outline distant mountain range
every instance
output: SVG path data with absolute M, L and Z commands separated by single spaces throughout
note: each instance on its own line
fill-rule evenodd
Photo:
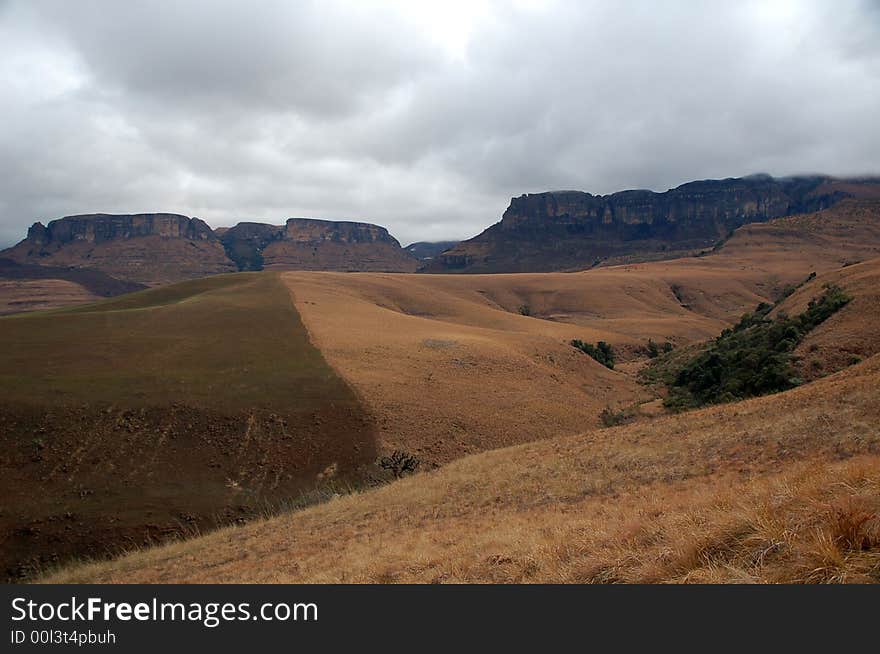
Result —
M 742 225 L 827 208 L 847 197 L 880 198 L 880 178 L 840 179 L 823 176 L 780 178 L 758 176 L 691 182 L 662 193 L 635 189 L 603 196 L 577 191 L 555 191 L 514 197 L 501 220 L 473 238 L 462 242 L 416 242 L 404 248 L 385 228 L 368 223 L 291 218 L 283 225 L 248 222 L 213 230 L 202 220 L 172 213 L 74 215 L 31 226 L 25 239 L 0 253 L 7 263 L 0 277 L 22 279 L 37 266 L 50 267 L 59 275 L 69 269 L 93 271 L 106 277 L 89 277 L 90 283 L 101 285 L 101 294 L 123 292 L 137 285 L 151 286 L 226 272 L 264 270 L 306 270 L 457 273 L 525 272 L 577 270 L 610 263 L 674 257 L 714 247 Z
M 841 180 L 823 176 L 798 177 L 777 179 L 764 174 L 750 177 L 691 182 L 662 193 L 645 190 L 630 190 L 603 196 L 577 191 L 558 191 L 524 195 L 512 199 L 501 220 L 478 235 L 439 254 L 423 267 L 426 272 L 476 273 L 563 271 L 585 269 L 599 264 L 651 258 L 668 258 L 712 247 L 744 224 L 824 209 L 847 197 L 880 197 L 880 179 Z
M 417 259 L 405 251 L 385 228 L 370 224 L 292 218 L 282 226 L 257 223 L 241 223 L 231 228 L 214 230 L 197 218 L 162 213 L 117 215 L 105 214 L 76 215 L 32 225 L 23 241 L 0 253 L 0 257 L 22 264 L 95 269 L 118 279 L 148 285 L 154 285 L 226 272 L 272 269 L 414 272 L 418 265 Z

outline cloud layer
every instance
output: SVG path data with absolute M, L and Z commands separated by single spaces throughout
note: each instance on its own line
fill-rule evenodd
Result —
M 469 237 L 498 219 L 511 195 L 569 187 L 603 193 L 634 187 L 662 190 L 691 179 L 768 172 L 779 175 L 814 171 L 840 175 L 880 173 L 880 8 L 874 2 L 517 2 L 285 2 L 179 1 L 13 0 L 0 4 L 0 73 L 6 87 L 0 107 L 0 244 L 17 241 L 31 222 L 84 212 L 174 211 L 201 217 L 216 227 L 247 219 L 278 223 L 291 216 L 365 220 L 385 225 L 402 241 Z

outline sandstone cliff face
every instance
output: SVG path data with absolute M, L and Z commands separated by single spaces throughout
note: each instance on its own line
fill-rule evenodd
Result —
M 766 175 L 743 178 L 692 182 L 662 193 L 643 190 L 625 191 L 605 196 L 595 196 L 585 192 L 565 191 L 524 195 L 512 200 L 501 221 L 477 236 L 439 255 L 424 268 L 430 272 L 505 272 L 546 271 L 588 268 L 610 258 L 624 259 L 628 256 L 670 256 L 712 246 L 742 224 L 767 221 L 774 218 L 824 209 L 853 193 L 838 184 L 828 184 L 829 178 L 815 177 L 775 179 Z
M 19 263 L 96 269 L 119 279 L 149 285 L 154 285 L 236 270 L 209 226 L 201 220 L 175 214 L 133 214 L 127 215 L 89 214 L 66 217 L 49 222 L 46 226 L 38 222 L 29 229 L 27 238 L 1 255 Z
M 242 223 L 226 231 L 221 238 L 228 254 L 242 270 L 315 270 L 413 272 L 417 266 L 417 260 L 405 252 L 385 228 L 366 223 L 292 218 L 283 227 L 253 223 Z
M 291 219 L 283 226 L 246 222 L 216 232 L 200 219 L 174 214 L 138 214 L 126 215 L 90 214 L 66 217 L 44 224 L 36 223 L 29 229 L 27 238 L 0 255 L 17 263 L 59 267 L 86 268 L 103 272 L 119 280 L 154 285 L 221 273 L 264 269 L 414 272 L 418 261 L 402 249 L 385 228 L 366 223 Z

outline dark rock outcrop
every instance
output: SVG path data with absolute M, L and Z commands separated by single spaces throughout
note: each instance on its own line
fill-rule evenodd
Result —
M 634 189 L 601 197 L 577 191 L 560 191 L 525 195 L 512 199 L 501 220 L 477 236 L 437 256 L 424 269 L 429 272 L 516 272 L 584 269 L 608 260 L 625 260 L 629 257 L 670 257 L 712 246 L 744 224 L 828 208 L 843 198 L 858 195 L 858 188 L 876 188 L 876 180 L 840 181 L 818 176 L 775 179 L 765 174 L 750 177 L 691 182 L 662 193 Z
M 228 257 L 234 262 L 240 271 L 253 271 L 262 270 L 264 265 L 263 251 L 270 243 L 283 237 L 284 227 L 261 223 L 247 222 L 242 222 L 221 232 L 220 238 Z

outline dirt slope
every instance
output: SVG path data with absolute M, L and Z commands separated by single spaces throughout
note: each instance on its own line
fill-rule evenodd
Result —
M 651 422 L 541 441 L 476 455 L 367 493 L 345 497 L 300 512 L 131 555 L 120 560 L 72 569 L 47 580 L 54 582 L 408 582 L 807 581 L 880 581 L 880 358 L 875 357 L 841 373 L 782 394 L 666 417 Z

